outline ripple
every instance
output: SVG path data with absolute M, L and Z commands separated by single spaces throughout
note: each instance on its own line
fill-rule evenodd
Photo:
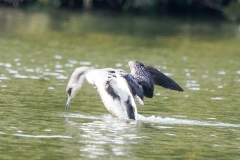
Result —
M 101 121 L 97 120 L 91 121 L 93 122 L 84 123 L 78 128 L 83 131 L 82 132 L 81 134 L 82 140 L 79 141 L 81 144 L 80 152 L 81 156 L 87 157 L 90 158 L 96 158 L 100 156 L 103 156 L 109 153 L 108 149 L 105 148 L 106 143 L 107 145 L 111 144 L 109 147 L 110 151 L 112 151 L 114 155 L 119 155 L 119 156 L 128 154 L 128 150 L 121 145 L 125 144 L 137 144 L 137 141 L 134 139 L 149 138 L 145 136 L 138 136 L 131 131 L 132 129 L 136 131 L 136 127 L 130 127 L 137 124 L 135 123 L 126 123 L 126 120 L 113 118 L 108 116 L 102 116 L 104 117 L 99 117 L 97 118 L 102 120 Z M 70 125 L 76 125 L 70 121 L 69 121 L 68 122 Z M 129 121 L 132 122 L 134 121 Z
M 83 65 L 91 65 L 91 62 L 86 61 L 82 61 L 78 64 Z
M 74 65 L 69 63 L 65 64 L 66 67 L 74 67 Z
M 60 75 L 55 78 L 59 79 L 68 79 L 68 77 L 61 75 Z
M 52 76 L 56 76 L 60 75 L 60 73 L 52 72 L 44 72 L 43 75 L 45 75 L 49 76 L 47 75 Z
M 1 77 L 0 75 L 0 80 L 6 80 L 10 78 L 4 77 L 4 75 L 2 75 Z
M 163 73 L 167 76 L 172 76 L 174 74 L 170 73 L 165 73 L 167 72 Z
M 34 76 L 29 76 L 30 79 L 40 79 L 40 77 Z
M 116 63 L 115 66 L 118 67 L 122 67 L 122 64 L 120 63 Z
M 210 120 L 215 120 L 217 118 L 206 118 Z
M 28 72 L 34 72 L 34 69 L 26 68 L 25 71 Z
M 101 119 L 101 117 L 93 116 L 89 116 L 78 114 L 66 114 L 68 115 L 63 115 L 64 117 L 73 118 L 78 118 L 91 119 Z
M 20 60 L 20 58 L 16 58 L 15 57 L 14 62 L 19 62 Z
M 176 136 L 176 134 L 165 133 L 167 134 L 165 135 L 172 136 Z
M 208 78 L 208 75 L 202 75 L 202 78 Z
M 30 78 L 28 76 L 17 74 L 15 74 L 14 77 L 17 78 L 23 79 L 28 78 Z
M 165 66 L 160 67 L 163 69 L 167 69 L 167 67 Z
M 62 65 L 57 64 L 56 63 L 55 68 L 59 69 L 62 68 Z
M 57 59 L 62 59 L 62 56 L 58 55 L 55 55 L 54 58 Z
M 223 86 L 218 86 L 218 88 L 223 88 Z
M 192 90 L 200 90 L 200 88 L 194 87 L 192 87 L 188 89 Z
M 19 72 L 17 70 L 7 69 L 8 73 L 13 74 L 17 74 Z
M 48 90 L 54 90 L 56 88 L 52 87 L 48 87 Z
M 0 66 L 4 66 L 8 68 L 10 68 L 12 65 L 9 63 L 1 63 L 0 61 Z
M 210 99 L 215 100 L 222 100 L 222 98 L 220 97 L 213 97 Z
M 197 83 L 196 80 L 187 80 L 186 85 L 187 88 L 191 90 L 200 90 L 200 84 Z
M 224 71 L 218 71 L 217 74 L 224 75 L 227 73 Z
M 155 126 L 156 128 L 163 129 L 170 129 L 174 127 L 164 126 Z
M 75 60 L 69 60 L 68 62 L 71 64 L 77 64 L 79 62 Z
M 55 135 L 34 135 L 20 134 L 12 134 L 15 136 L 25 137 L 30 138 L 73 138 L 69 136 Z
M 55 72 L 57 72 L 61 73 L 66 72 L 64 70 L 56 69 L 55 68 Z

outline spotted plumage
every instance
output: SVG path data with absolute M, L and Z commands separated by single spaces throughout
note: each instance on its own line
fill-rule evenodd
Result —
M 131 61 L 130 60 L 129 65 L 131 72 L 131 74 L 135 79 L 138 84 L 143 88 L 144 96 L 150 98 L 152 98 L 154 94 L 154 85 L 162 86 L 163 87 L 168 89 L 180 91 L 180 92 L 184 90 L 177 84 L 177 83 L 157 69 L 153 67 L 149 66 L 145 66 L 145 65 L 138 61 Z

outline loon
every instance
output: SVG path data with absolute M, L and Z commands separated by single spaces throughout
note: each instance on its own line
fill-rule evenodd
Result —
M 149 66 L 145 65 L 138 61 L 129 61 L 129 66 L 132 73 L 127 73 L 126 71 L 119 69 L 108 68 L 100 69 L 96 69 L 89 67 L 80 67 L 75 69 L 70 78 L 67 86 L 66 91 L 68 95 L 68 99 L 66 104 L 65 109 L 68 109 L 71 101 L 76 95 L 81 88 L 84 80 L 85 79 L 96 88 L 107 110 L 114 116 L 120 118 L 130 119 L 137 120 L 137 107 L 135 101 L 143 105 L 144 96 L 148 98 L 152 98 L 154 94 L 154 85 L 161 86 L 168 89 L 175 90 L 182 92 L 183 90 L 177 83 L 168 77 L 156 68 Z

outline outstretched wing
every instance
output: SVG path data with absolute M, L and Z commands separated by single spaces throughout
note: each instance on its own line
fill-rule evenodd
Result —
M 154 87 L 154 83 L 151 76 L 148 71 L 144 64 L 141 63 L 137 61 L 131 61 L 130 60 L 129 65 L 131 72 L 132 75 L 139 85 L 142 87 L 144 95 L 145 96 L 149 98 L 151 98 L 153 97 Z
M 144 104 L 143 102 L 144 96 L 142 87 L 139 85 L 132 75 L 128 73 L 123 70 L 118 70 L 119 74 L 127 81 L 129 88 L 130 86 L 131 92 L 135 100 L 136 101 L 143 105 Z
M 168 77 L 160 71 L 159 70 L 155 68 L 150 66 L 146 66 L 146 67 L 152 78 L 155 85 L 161 86 L 168 89 L 172 90 L 176 90 L 180 92 L 184 91 L 175 81 Z
M 184 90 L 174 81 L 170 78 L 168 77 L 157 69 L 153 67 L 144 65 L 140 62 L 136 61 L 130 61 L 129 64 L 129 68 L 130 66 L 131 73 L 137 82 L 138 84 L 142 86 L 144 92 L 144 96 L 151 98 L 153 97 L 154 88 L 154 84 L 168 89 L 175 90 L 179 91 L 180 92 Z

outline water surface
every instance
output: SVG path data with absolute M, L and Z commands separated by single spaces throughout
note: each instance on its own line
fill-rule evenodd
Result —
M 240 34 L 239 26 L 216 20 L 197 20 L 193 18 L 185 17 L 176 18 L 163 16 L 158 18 L 137 16 L 119 15 L 107 12 L 79 13 L 64 11 L 57 11 L 47 12 L 0 8 L 0 141 L 0 159 L 118 159 L 238 159 L 240 155 L 240 126 L 239 109 L 240 101 L 239 97 L 240 87 L 240 58 L 239 54 Z M 86 83 L 71 104 L 69 110 L 65 113 L 64 108 L 67 98 L 65 91 L 69 76 L 76 67 L 83 66 L 92 66 L 98 68 L 109 67 L 120 68 L 129 71 L 127 64 L 131 59 L 136 59 L 146 64 L 156 67 L 176 81 L 185 91 L 181 93 L 156 87 L 154 99 L 145 99 L 145 106 L 138 105 L 139 121 L 134 121 L 112 118 L 102 104 L 97 92 L 91 86 Z

